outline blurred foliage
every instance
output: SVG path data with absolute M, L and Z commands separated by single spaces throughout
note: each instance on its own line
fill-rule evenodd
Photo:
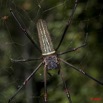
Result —
M 85 34 L 88 33 L 87 46 L 78 50 L 74 52 L 68 53 L 61 56 L 64 59 L 87 72 L 89 74 L 102 82 L 103 82 L 103 34 L 102 36 L 103 30 L 103 3 L 99 0 L 80 0 L 77 7 L 73 18 L 72 23 L 61 46 L 57 52 L 62 52 L 74 47 L 81 45 L 85 39 Z M 0 0 L 0 103 L 7 103 L 9 98 L 13 95 L 19 86 L 37 66 L 41 61 L 37 61 L 22 63 L 13 63 L 10 59 L 21 59 L 34 58 L 41 57 L 41 55 L 32 44 L 19 27 L 17 23 L 10 13 L 9 8 L 9 3 L 11 3 L 11 0 Z M 21 17 L 20 22 L 26 29 L 33 38 L 38 44 L 39 47 L 37 32 L 36 27 L 36 23 L 39 18 L 43 18 L 47 23 L 52 39 L 55 49 L 58 44 L 66 24 L 69 18 L 73 8 L 75 0 L 13 0 L 14 4 L 13 11 L 17 10 L 17 16 Z M 61 69 L 63 72 L 65 80 L 69 90 L 70 90 L 71 96 L 73 103 L 103 103 L 103 87 L 92 80 L 79 73 L 61 62 Z M 33 77 L 24 89 L 23 88 L 11 103 L 43 103 L 44 99 L 43 98 L 44 93 L 43 74 L 43 65 Z M 65 90 L 63 88 L 61 77 L 57 74 L 57 70 L 56 72 L 51 78 L 48 74 L 47 78 L 48 98 L 49 103 L 68 103 L 68 100 L 65 94 Z M 100 98 L 100 100 L 95 100 L 95 98 Z

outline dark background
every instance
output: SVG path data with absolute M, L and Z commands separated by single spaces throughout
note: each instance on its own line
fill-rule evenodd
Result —
M 85 39 L 85 34 L 88 33 L 87 46 L 78 50 L 74 52 L 62 55 L 61 58 L 73 64 L 77 67 L 82 69 L 89 74 L 94 77 L 103 82 L 103 34 L 102 36 L 103 30 L 103 3 L 99 0 L 79 0 L 78 6 L 77 6 L 72 23 L 61 46 L 57 52 L 59 53 L 65 51 L 70 48 L 76 47 L 82 44 Z M 20 85 L 28 76 L 38 65 L 41 61 L 35 61 L 23 63 L 13 63 L 10 59 L 18 59 L 37 58 L 42 56 L 38 51 L 32 44 L 19 27 L 17 23 L 10 13 L 9 8 L 9 2 L 11 5 L 11 1 L 7 0 L 0 0 L 0 103 L 7 103 L 8 99 L 12 96 Z M 16 11 L 17 17 L 19 17 L 20 23 L 22 24 L 37 43 L 39 47 L 39 45 L 36 27 L 36 23 L 38 19 L 42 18 L 47 21 L 48 28 L 50 32 L 55 49 L 59 42 L 62 33 L 69 18 L 73 8 L 75 0 L 14 0 L 13 11 L 17 10 Z M 74 70 L 61 62 L 61 68 L 63 72 L 65 80 L 69 90 L 70 90 L 71 96 L 73 103 L 103 103 L 103 87 L 97 83 Z M 43 65 L 39 70 L 33 77 L 24 89 L 23 88 L 20 92 L 12 102 L 13 103 L 43 103 L 44 88 L 43 87 Z M 47 83 L 48 93 L 48 99 L 49 103 L 68 103 L 68 100 L 65 94 L 65 90 L 63 88 L 62 81 L 60 77 L 54 69 L 54 73 L 50 73 L 54 76 L 47 76 L 48 85 Z

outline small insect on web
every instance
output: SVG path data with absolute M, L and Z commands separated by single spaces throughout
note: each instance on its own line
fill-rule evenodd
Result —
M 41 54 L 42 56 L 42 58 L 22 60 L 13 60 L 11 61 L 18 62 L 24 62 L 36 60 L 41 60 L 43 61 L 39 63 L 39 64 L 29 76 L 23 83 L 16 92 L 9 100 L 8 103 L 10 103 L 19 92 L 28 82 L 38 70 L 41 66 L 42 65 L 44 65 L 44 102 L 46 103 L 48 102 L 47 93 L 47 76 L 48 70 L 55 69 L 59 70 L 58 71 L 58 73 L 61 77 L 63 82 L 64 88 L 65 89 L 68 100 L 69 103 L 73 103 L 72 102 L 71 96 L 64 79 L 62 72 L 62 68 L 60 68 L 60 63 L 62 62 L 66 64 L 70 67 L 91 79 L 98 83 L 98 84 L 103 85 L 103 83 L 100 81 L 99 81 L 88 74 L 81 69 L 80 69 L 76 67 L 70 63 L 67 62 L 61 58 L 59 57 L 62 55 L 73 51 L 77 51 L 76 50 L 85 46 L 87 42 L 87 38 L 88 34 L 86 32 L 86 36 L 83 44 L 75 48 L 73 48 L 64 52 L 58 53 L 57 52 L 60 47 L 65 36 L 67 31 L 69 28 L 73 18 L 74 13 L 76 9 L 78 2 L 78 0 L 75 0 L 74 6 L 72 10 L 71 16 L 70 17 L 61 36 L 60 42 L 59 43 L 56 49 L 54 49 L 50 35 L 45 20 L 41 19 L 40 18 L 37 22 L 37 28 L 38 34 L 40 45 L 40 47 L 37 46 L 37 45 L 31 37 L 26 30 L 21 24 L 19 20 L 16 15 L 16 13 L 12 8 L 12 2 L 10 6 L 10 11 L 12 15 L 18 24 L 21 29 L 24 33 L 29 39 L 31 42 L 37 49 Z

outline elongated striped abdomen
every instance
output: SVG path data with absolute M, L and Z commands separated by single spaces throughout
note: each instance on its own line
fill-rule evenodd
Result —
M 53 47 L 53 46 L 49 32 L 45 21 L 41 19 L 39 19 L 37 23 L 37 27 L 39 39 L 40 44 L 42 52 L 42 55 L 47 55 L 55 53 L 55 51 Z

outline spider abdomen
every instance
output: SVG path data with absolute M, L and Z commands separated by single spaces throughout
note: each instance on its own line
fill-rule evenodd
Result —
M 39 38 L 41 48 L 42 52 L 43 57 L 44 56 L 49 55 L 55 53 L 55 52 L 52 42 L 49 31 L 48 30 L 47 26 L 45 21 L 41 19 L 39 19 L 37 23 L 38 36 Z

